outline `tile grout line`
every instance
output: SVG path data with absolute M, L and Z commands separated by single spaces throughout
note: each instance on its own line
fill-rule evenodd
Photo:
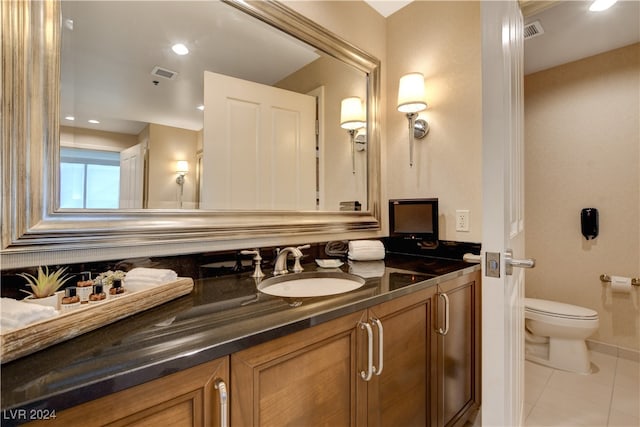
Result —
M 536 408 L 540 399 L 543 395 L 547 389 L 550 380 L 556 371 L 556 369 L 552 368 L 548 368 L 552 370 L 551 371 L 551 372 L 544 383 L 543 387 L 542 387 L 541 391 L 536 398 L 534 403 L 533 403 L 528 415 L 531 415 Z M 525 420 L 525 426 L 526 424 L 526 418 Z
M 613 373 L 613 379 L 612 384 L 609 401 L 608 407 L 607 420 L 607 424 L 605 425 L 609 426 L 611 418 L 611 415 L 613 400 L 614 393 L 616 382 L 617 373 L 619 360 L 619 356 L 616 356 L 615 363 L 615 367 Z

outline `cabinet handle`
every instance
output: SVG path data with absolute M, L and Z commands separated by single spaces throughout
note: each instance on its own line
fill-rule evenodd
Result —
M 446 293 L 439 293 L 438 296 L 444 300 L 445 304 L 445 317 L 444 328 L 445 329 L 441 328 L 438 329 L 438 333 L 443 336 L 444 336 L 448 333 L 449 327 L 449 301 L 448 297 Z
M 374 367 L 373 369 L 377 376 L 381 375 L 383 368 L 383 352 L 384 346 L 383 348 L 384 331 L 382 323 L 378 318 L 372 318 L 371 321 L 378 329 L 378 361 L 379 365 L 377 369 Z
M 370 381 L 371 377 L 372 377 L 374 368 L 373 367 L 373 338 L 371 325 L 368 323 L 360 322 L 361 329 L 365 329 L 367 332 L 368 347 L 367 348 L 367 371 L 361 371 L 360 374 L 361 378 L 366 381 Z
M 220 405 L 220 427 L 228 427 L 228 397 L 226 385 L 222 379 L 216 380 L 214 385 L 215 389 L 219 391 Z

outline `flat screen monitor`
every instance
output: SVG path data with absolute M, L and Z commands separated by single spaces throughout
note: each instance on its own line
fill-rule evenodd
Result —
M 389 213 L 390 237 L 409 239 L 430 242 L 437 242 L 439 238 L 438 229 L 438 198 L 425 198 L 423 199 L 401 199 L 389 200 Z

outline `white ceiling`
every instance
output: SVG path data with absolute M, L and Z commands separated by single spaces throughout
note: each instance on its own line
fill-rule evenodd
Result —
M 621 0 L 608 10 L 596 13 L 587 11 L 592 0 L 557 1 L 558 4 L 539 13 L 525 18 L 525 24 L 538 20 L 543 26 L 545 33 L 529 40 L 525 41 L 525 75 L 591 56 L 640 41 L 640 0 Z M 387 17 L 409 4 L 412 0 L 364 0 L 383 16 Z
M 380 14 L 385 17 L 389 16 L 412 2 L 414 0 L 366 0 L 364 1 L 373 8 Z
M 73 18 L 73 31 L 65 26 L 63 33 L 61 113 L 61 124 L 84 127 L 89 116 L 98 115 L 103 122 L 95 128 L 136 134 L 149 121 L 193 130 L 201 128 L 202 113 L 194 108 L 202 102 L 202 69 L 209 70 L 267 84 L 274 83 L 318 57 L 316 51 L 256 20 L 248 26 L 247 15 L 219 2 L 119 1 L 65 1 L 63 5 L 63 19 Z M 607 11 L 596 14 L 588 11 L 589 1 L 565 1 L 525 20 L 525 24 L 539 19 L 546 33 L 525 42 L 525 74 L 541 70 L 640 41 L 640 0 L 620 1 Z M 410 0 L 365 0 L 383 16 L 388 16 L 410 3 Z M 178 57 L 169 50 L 171 43 L 186 40 L 193 53 L 204 53 L 204 58 L 193 55 Z M 156 65 L 179 72 L 179 79 L 172 81 L 152 77 L 150 71 Z M 281 54 L 295 49 L 302 56 L 292 59 Z M 65 115 L 76 115 L 75 123 L 64 121 Z
M 203 113 L 196 108 L 203 103 L 203 69 L 264 84 L 272 85 L 319 57 L 315 49 L 232 7 L 216 1 L 64 1 L 62 7 L 63 18 L 61 80 L 61 124 L 132 134 L 138 134 L 148 122 L 199 131 L 202 127 Z M 173 81 L 150 74 L 155 65 L 179 73 Z M 191 52 L 183 57 L 171 52 L 171 45 L 180 42 L 186 44 Z M 100 124 L 88 125 L 87 119 L 99 119 Z M 69 115 L 76 117 L 73 122 L 64 119 Z M 73 25 L 67 24 L 66 19 L 72 19 Z
M 636 0 L 631 1 L 619 1 L 606 11 L 598 12 L 590 12 L 588 8 L 592 1 L 566 1 L 525 19 L 525 24 L 536 21 L 540 21 L 545 33 L 525 41 L 525 55 L 524 59 L 525 75 L 591 56 L 640 41 L 640 2 Z

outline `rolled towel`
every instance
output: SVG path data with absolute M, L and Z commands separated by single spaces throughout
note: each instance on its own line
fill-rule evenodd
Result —
M 348 258 L 352 260 L 363 261 L 383 260 L 385 257 L 385 249 L 383 243 L 377 240 L 360 240 L 358 241 L 350 241 L 349 243 Z
M 52 307 L 35 304 L 8 298 L 0 298 L 0 323 L 1 331 L 5 332 L 9 330 L 18 329 L 33 323 L 57 316 L 59 313 Z
M 163 269 L 145 268 L 141 267 L 139 268 L 135 268 L 125 274 L 125 284 L 129 281 L 135 280 L 152 284 L 161 284 L 177 280 L 177 275 L 175 271 L 168 269 Z
M 133 269 L 126 274 L 124 281 L 124 285 L 129 291 L 134 292 L 162 284 L 168 283 L 177 280 L 177 275 L 175 271 L 168 269 L 159 269 L 139 267 Z

